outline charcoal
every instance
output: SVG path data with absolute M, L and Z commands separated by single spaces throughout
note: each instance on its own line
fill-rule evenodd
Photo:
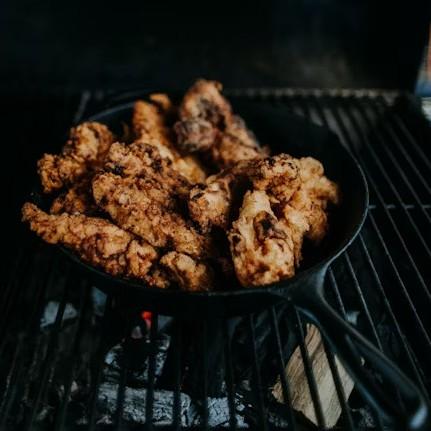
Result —
M 124 405 L 122 414 L 123 420 L 136 424 L 141 424 L 145 423 L 145 411 L 147 391 L 143 388 L 138 389 L 126 387 L 124 397 Z M 98 395 L 97 404 L 99 414 L 98 423 L 109 425 L 114 422 L 114 418 L 117 408 L 117 400 L 119 385 L 114 383 L 106 382 L 100 386 Z M 173 408 L 174 396 L 173 392 L 164 390 L 154 390 L 153 423 L 160 426 L 164 426 L 172 424 L 173 420 Z M 190 407 L 191 401 L 189 396 L 182 393 L 180 397 L 181 426 L 187 426 L 187 413 Z
M 208 398 L 207 404 L 208 410 L 208 427 L 230 427 L 230 414 L 228 398 Z M 196 426 L 203 425 L 201 412 L 202 408 L 201 404 L 196 403 L 192 405 L 189 413 L 190 423 L 191 426 Z M 238 429 L 239 428 L 248 428 L 243 416 L 241 413 L 244 412 L 244 406 L 235 398 L 235 416 Z
M 54 323 L 59 309 L 59 302 L 55 301 L 49 301 L 46 305 L 42 316 L 40 322 L 40 326 L 42 329 L 46 328 Z M 78 313 L 74 306 L 70 303 L 66 303 L 63 315 L 62 317 L 62 321 L 71 320 L 77 317 Z

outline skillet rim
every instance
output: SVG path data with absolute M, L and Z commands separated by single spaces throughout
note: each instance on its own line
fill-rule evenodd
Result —
M 251 291 L 257 294 L 282 289 L 286 289 L 304 279 L 325 270 L 331 263 L 347 249 L 356 238 L 360 231 L 364 223 L 367 216 L 369 204 L 369 190 L 366 178 L 362 168 L 354 155 L 338 139 L 336 144 L 345 154 L 350 159 L 357 170 L 358 178 L 363 187 L 363 191 L 362 208 L 359 220 L 350 236 L 346 237 L 337 248 L 336 250 L 323 259 L 315 263 L 308 268 L 297 273 L 291 278 L 263 286 L 255 287 L 242 287 L 224 291 L 202 291 L 194 292 L 163 289 L 149 286 L 144 283 L 130 279 L 116 277 L 106 272 L 99 268 L 89 264 L 80 259 L 75 253 L 61 245 L 57 246 L 72 260 L 87 270 L 94 273 L 98 276 L 109 280 L 111 284 L 127 285 L 129 288 L 138 289 L 143 293 L 146 291 L 157 294 L 175 296 L 179 294 L 184 294 L 196 297 L 206 298 L 215 297 L 225 297 L 243 295 Z M 103 117 L 128 109 L 132 109 L 134 101 L 130 102 L 122 103 L 96 113 L 82 120 L 82 121 L 99 121 L 103 123 Z M 256 106 L 256 102 L 246 101 L 250 102 Z

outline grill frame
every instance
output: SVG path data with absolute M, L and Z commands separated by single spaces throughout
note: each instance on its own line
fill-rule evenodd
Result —
M 406 325 L 393 307 L 387 284 L 381 275 L 381 268 L 372 250 L 368 249 L 367 240 L 361 232 L 355 243 L 363 254 L 363 258 L 381 294 L 386 311 L 408 360 L 410 370 L 406 370 L 426 395 L 429 403 L 429 370 L 424 371 L 423 362 L 431 351 L 431 344 L 423 314 L 417 303 L 420 298 L 414 294 L 420 292 L 429 300 L 429 293 L 420 267 L 395 214 L 399 209 L 412 228 L 420 244 L 427 246 L 430 240 L 415 227 L 421 214 L 428 223 L 430 206 L 421 196 L 410 196 L 415 203 L 408 202 L 398 194 L 394 193 L 396 203 L 390 202 L 374 179 L 376 173 L 369 168 L 371 160 L 385 172 L 387 167 L 375 151 L 358 118 L 364 123 L 382 115 L 388 115 L 389 119 L 380 133 L 392 131 L 397 148 L 403 148 L 410 157 L 421 157 L 424 166 L 431 171 L 431 163 L 425 151 L 418 143 L 410 129 L 407 117 L 402 117 L 394 111 L 386 112 L 394 100 L 411 96 L 394 92 L 383 92 L 375 90 L 333 90 L 252 89 L 241 91 L 230 91 L 234 95 L 248 98 L 272 100 L 276 104 L 288 105 L 295 112 L 320 123 L 332 125 L 338 124 L 340 137 L 345 144 L 351 148 L 365 169 L 374 199 L 370 204 L 367 222 L 370 226 L 382 248 L 401 290 L 407 309 L 411 315 L 422 340 L 426 340 L 424 356 L 419 361 L 417 348 L 411 344 L 405 330 Z M 44 292 L 55 280 L 53 273 L 39 274 L 43 267 L 32 279 L 36 287 L 36 305 L 21 336 L 18 340 L 4 386 L 5 390 L 0 406 L 0 428 L 6 425 L 8 415 L 24 384 L 22 370 L 25 358 L 22 354 L 26 341 L 37 332 L 34 328 L 43 304 Z M 33 426 L 36 418 L 37 407 L 41 403 L 49 383 L 50 369 L 53 364 L 66 303 L 71 287 L 70 281 L 65 287 L 44 358 L 44 365 L 38 378 L 39 384 L 25 422 L 25 428 Z M 368 303 L 366 289 L 362 284 L 351 251 L 347 251 L 337 260 L 336 265 L 343 263 L 351 277 L 354 288 L 369 326 L 368 336 L 382 350 L 381 338 Z M 16 274 L 11 269 L 9 282 L 3 291 L 0 352 L 2 355 L 8 342 L 7 321 L 19 296 L 19 271 L 23 263 L 17 259 Z M 312 397 L 320 428 L 324 428 L 324 420 L 310 358 L 304 344 L 303 317 L 300 311 L 295 311 L 296 324 L 293 329 L 297 332 Z M 264 414 L 267 407 L 259 389 L 261 385 L 254 322 L 257 316 L 250 316 L 248 322 L 250 350 L 253 357 L 259 429 L 273 429 Z M 382 217 L 392 227 L 401 245 L 400 249 L 404 253 L 412 268 L 412 278 L 406 281 L 405 270 L 398 265 L 399 260 L 388 242 L 388 236 L 381 222 Z M 74 118 L 76 122 L 90 111 L 100 110 L 100 104 L 118 104 L 118 96 L 99 100 L 89 93 L 84 92 Z M 352 412 L 345 400 L 333 354 L 326 348 L 343 412 L 345 429 L 355 429 Z M 74 366 L 80 331 L 84 326 L 88 298 L 84 294 L 70 356 L 71 369 L 66 381 L 71 383 L 76 372 Z M 208 412 L 207 385 L 208 367 L 206 343 L 207 338 L 203 334 L 201 344 L 203 363 L 203 429 L 208 428 Z M 176 382 L 174 394 L 174 429 L 180 429 L 180 411 L 181 353 L 178 348 L 178 363 L 175 369 Z M 122 422 L 127 368 L 123 367 L 118 393 L 116 414 L 114 420 L 114 429 L 127 425 Z M 339 310 L 347 318 L 347 309 L 341 293 L 335 269 L 330 269 L 327 279 L 328 286 L 333 293 Z M 230 409 L 233 409 L 235 396 L 233 380 L 232 353 L 227 345 L 224 352 L 228 371 L 227 391 Z M 67 413 L 69 387 L 57 412 L 54 429 L 62 429 Z M 96 415 L 98 379 L 92 390 L 89 429 L 96 429 Z M 276 316 L 276 308 L 271 308 L 269 321 L 277 346 L 280 338 Z M 150 373 L 150 383 L 147 393 L 147 406 L 154 401 L 154 373 Z M 396 172 L 403 182 L 412 178 L 404 172 L 405 167 L 395 163 Z M 103 336 L 97 356 L 100 367 L 97 373 L 100 380 L 103 362 Z M 279 373 L 283 376 L 285 361 L 281 350 L 277 347 Z M 173 338 L 173 343 L 181 347 L 182 328 L 178 325 Z M 154 314 L 151 335 L 152 346 L 155 342 L 158 316 Z M 108 301 L 102 326 L 106 330 L 112 304 Z M 388 172 L 383 177 L 390 189 L 398 191 Z M 296 417 L 288 408 L 288 416 L 293 430 Z M 282 377 L 282 384 L 288 400 L 288 380 Z M 147 430 L 151 428 L 151 408 L 147 413 Z M 413 162 L 422 178 L 416 174 L 420 182 L 425 181 L 418 164 Z M 149 363 L 153 370 L 155 353 L 153 348 Z M 235 430 L 235 415 L 230 415 L 230 424 Z M 88 290 L 84 282 L 79 286 L 83 294 Z M 358 152 L 357 142 L 369 153 Z M 377 135 L 372 137 L 374 146 L 380 141 Z M 27 247 L 40 247 L 36 240 Z M 30 259 L 24 250 L 22 260 Z M 383 426 L 376 417 L 377 429 Z M 376 116 L 370 117 L 371 107 Z M 208 329 L 204 324 L 202 334 Z M 415 121 L 420 122 L 421 118 L 417 116 Z M 389 154 L 395 149 L 389 148 Z

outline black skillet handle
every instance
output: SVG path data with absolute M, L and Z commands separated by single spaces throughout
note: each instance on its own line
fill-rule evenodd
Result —
M 320 280 L 316 280 L 319 288 L 299 289 L 297 295 L 293 294 L 292 299 L 294 303 L 321 331 L 355 382 L 358 388 L 366 400 L 387 420 L 402 429 L 418 431 L 430 430 L 428 406 L 420 390 L 401 371 L 393 362 L 386 357 L 338 314 L 326 301 L 323 294 L 323 276 L 320 274 Z M 361 358 L 363 358 L 380 374 L 384 381 L 381 385 L 376 383 L 370 374 L 363 365 Z M 392 387 L 388 390 L 383 390 L 385 383 L 389 383 Z M 399 400 L 396 389 L 402 399 L 404 407 L 399 405 Z

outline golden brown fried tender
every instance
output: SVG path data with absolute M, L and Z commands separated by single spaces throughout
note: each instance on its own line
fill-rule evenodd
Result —
M 161 157 L 170 161 L 172 168 L 193 184 L 201 181 L 207 177 L 204 169 L 196 157 L 192 156 L 182 157 L 176 149 L 172 141 L 172 134 L 166 123 L 167 109 L 172 109 L 171 103 L 167 96 L 158 94 L 160 95 L 152 95 L 153 100 L 156 99 L 158 106 L 148 102 L 142 101 L 137 101 L 134 106 L 134 110 L 132 122 L 135 136 L 137 142 L 142 143 L 156 147 Z
M 237 116 L 233 116 L 231 120 L 226 126 L 224 132 L 220 134 L 218 139 L 215 140 L 214 144 L 211 148 L 211 157 L 214 162 L 219 168 L 223 169 L 234 166 L 238 161 L 250 160 L 267 156 L 269 152 L 265 149 L 260 147 L 255 137 L 251 131 L 247 129 L 243 120 Z
M 238 220 L 234 221 L 228 235 L 232 257 L 237 277 L 241 284 L 246 287 L 272 283 L 293 276 L 295 271 L 294 246 L 290 232 L 277 220 L 270 206 L 270 200 L 264 191 L 248 191 L 245 195 Z
M 260 147 L 252 132 L 246 128 L 244 121 L 239 117 L 232 114 L 231 106 L 221 93 L 222 85 L 214 81 L 199 80 L 188 90 L 180 107 L 180 121 L 175 124 L 174 129 L 176 133 L 178 146 L 186 153 L 199 152 L 207 153 L 213 163 L 222 169 L 232 166 L 237 162 L 243 160 L 248 160 L 267 155 L 265 150 Z
M 139 278 L 144 278 L 158 257 L 157 251 L 149 244 L 114 225 L 108 221 L 103 219 L 81 215 L 72 215 L 68 214 L 54 215 L 47 214 L 31 203 L 25 203 L 22 209 L 23 221 L 28 222 L 32 230 L 48 243 L 64 245 L 78 254 L 84 261 L 101 268 L 112 275 Z
M 287 202 L 300 186 L 299 164 L 297 160 L 286 154 L 281 154 L 272 157 L 239 162 L 231 168 L 223 171 L 216 175 L 208 177 L 204 186 L 199 185 L 194 187 L 190 192 L 188 204 L 190 217 L 196 222 L 204 232 L 209 231 L 212 226 L 216 226 L 226 230 L 231 224 L 232 209 L 245 191 L 248 183 L 256 190 L 261 190 L 266 192 L 270 199 L 271 203 Z
M 123 177 L 143 177 L 150 178 L 159 183 L 160 186 L 173 193 L 182 196 L 187 196 L 191 186 L 187 180 L 180 174 L 172 168 L 172 164 L 169 159 L 161 157 L 159 150 L 154 146 L 141 141 L 137 141 L 129 145 L 118 143 L 114 143 L 111 147 L 106 159 L 105 170 L 112 172 Z
M 225 125 L 231 121 L 232 111 L 230 104 L 221 94 L 222 86 L 220 82 L 198 79 L 186 93 L 183 98 L 179 111 L 180 120 L 186 120 L 192 118 L 200 118 L 207 121 L 217 128 L 224 128 Z
M 97 168 L 102 164 L 107 153 L 113 141 L 113 135 L 106 126 L 96 122 L 87 122 L 71 129 L 70 137 L 64 147 L 61 155 L 56 155 L 46 154 L 38 161 L 38 170 L 44 191 L 48 193 L 61 188 L 66 185 L 71 184 L 83 176 L 90 170 Z
M 324 170 L 322 164 L 314 158 L 306 157 L 298 160 L 300 168 L 301 186 L 293 195 L 288 204 L 288 206 L 302 213 L 310 227 L 305 233 L 305 237 L 309 239 L 316 244 L 320 242 L 326 234 L 328 229 L 327 212 L 327 207 L 329 203 L 336 205 L 340 202 L 340 194 L 338 186 L 324 175 Z M 287 208 L 284 212 L 288 211 Z
M 50 209 L 50 214 L 59 214 L 63 213 L 92 215 L 98 212 L 98 208 L 94 201 L 91 188 L 92 177 L 87 176 L 73 185 L 65 192 L 59 195 L 53 202 Z
M 210 251 L 210 242 L 209 238 L 199 234 L 194 228 L 190 226 L 180 214 L 176 213 L 169 203 L 168 198 L 164 199 L 155 198 L 156 193 L 162 197 L 165 192 L 161 184 L 157 189 L 157 184 L 153 184 L 151 188 L 142 187 L 139 181 L 134 181 L 109 173 L 96 175 L 93 181 L 93 193 L 96 203 L 107 212 L 120 227 L 133 233 L 149 242 L 153 246 L 176 250 L 198 258 L 208 256 Z
M 212 268 L 205 263 L 197 261 L 188 255 L 173 251 L 166 254 L 161 258 L 160 263 L 162 265 L 168 270 L 172 278 L 177 282 L 181 289 L 190 291 L 211 290 L 214 288 L 214 276 Z

